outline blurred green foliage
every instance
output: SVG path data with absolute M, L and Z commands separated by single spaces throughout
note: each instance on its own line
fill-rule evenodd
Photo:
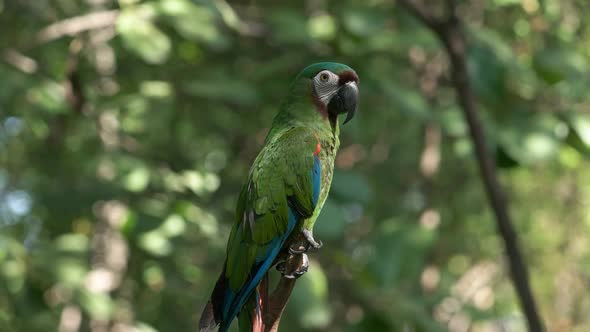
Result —
M 237 194 L 292 77 L 305 65 L 322 60 L 342 61 L 355 68 L 361 79 L 362 104 L 355 120 L 344 127 L 331 196 L 317 224 L 316 235 L 326 243 L 322 251 L 312 254 L 311 271 L 299 281 L 283 319 L 280 331 L 524 331 L 524 321 L 508 277 L 502 244 L 498 239 L 476 167 L 467 130 L 449 82 L 445 54 L 432 35 L 391 0 L 352 1 L 316 0 L 302 1 L 76 0 L 0 1 L 0 54 L 0 332 L 71 331 L 194 331 L 201 310 L 219 273 Z M 580 0 L 496 0 L 459 2 L 461 16 L 466 22 L 469 36 L 468 65 L 490 143 L 507 190 L 542 315 L 551 331 L 590 331 L 590 210 L 590 112 L 590 47 L 589 2 Z M 83 106 L 77 108 L 70 98 L 85 95 Z

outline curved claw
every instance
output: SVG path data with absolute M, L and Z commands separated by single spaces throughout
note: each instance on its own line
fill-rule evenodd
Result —
M 285 274 L 282 276 L 288 279 L 297 279 L 303 275 L 308 271 L 308 265 L 304 266 L 295 271 L 294 271 L 290 274 Z
M 322 241 L 316 241 L 313 236 L 312 232 L 306 229 L 305 228 L 302 232 L 308 242 L 310 246 L 316 249 L 318 249 L 322 247 L 323 245 Z
M 306 246 L 298 245 L 295 247 L 292 246 L 288 248 L 289 254 L 293 255 L 297 255 L 304 254 L 307 250 Z
M 296 256 L 292 256 L 287 259 L 287 261 L 284 261 L 277 264 L 276 268 L 285 278 L 290 279 L 296 279 L 300 277 L 308 271 L 309 265 L 309 260 L 306 254 L 303 253 Z M 296 262 L 291 261 L 294 259 L 300 260 Z M 294 263 L 297 266 L 293 266 Z M 289 269 L 289 271 L 286 270 Z

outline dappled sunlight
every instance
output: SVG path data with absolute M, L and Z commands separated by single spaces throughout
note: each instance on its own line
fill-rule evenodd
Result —
M 488 1 L 458 1 L 455 13 L 462 22 L 467 44 L 462 53 L 474 108 L 480 121 L 485 145 L 473 143 L 473 124 L 465 120 L 465 104 L 457 100 L 457 59 L 450 57 L 444 40 L 401 4 L 408 1 L 259 1 L 193 0 L 0 1 L 3 28 L 0 65 L 0 332 L 145 332 L 196 331 L 200 313 L 221 270 L 232 225 L 244 219 L 234 214 L 241 190 L 295 74 L 306 65 L 323 60 L 347 63 L 359 74 L 360 105 L 353 121 L 339 126 L 340 142 L 329 196 L 314 227 L 314 236 L 324 244 L 320 250 L 309 250 L 310 270 L 298 279 L 281 321 L 280 331 L 510 332 L 527 330 L 527 318 L 514 284 L 513 255 L 497 225 L 497 205 L 506 202 L 538 311 L 549 331 L 590 331 L 590 236 L 590 51 L 590 5 L 583 1 L 496 0 Z M 489 177 L 482 181 L 482 155 L 489 157 L 505 197 L 490 205 Z M 436 16 L 445 14 L 442 2 L 410 1 L 425 4 Z M 270 274 L 273 286 L 280 274 L 272 267 Z

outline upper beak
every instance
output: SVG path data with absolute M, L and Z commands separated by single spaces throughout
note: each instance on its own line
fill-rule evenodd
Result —
M 350 81 L 341 86 L 336 94 L 332 98 L 328 106 L 328 110 L 332 113 L 339 114 L 347 113 L 347 116 L 343 124 L 345 124 L 353 118 L 357 109 L 359 96 L 358 93 L 358 87 L 356 82 Z

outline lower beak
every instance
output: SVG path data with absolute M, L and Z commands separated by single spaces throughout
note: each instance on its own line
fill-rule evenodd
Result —
M 336 94 L 332 98 L 328 106 L 328 111 L 334 114 L 342 114 L 346 112 L 347 116 L 343 124 L 345 124 L 351 120 L 354 116 L 358 106 L 358 88 L 356 82 L 348 82 L 340 88 Z

